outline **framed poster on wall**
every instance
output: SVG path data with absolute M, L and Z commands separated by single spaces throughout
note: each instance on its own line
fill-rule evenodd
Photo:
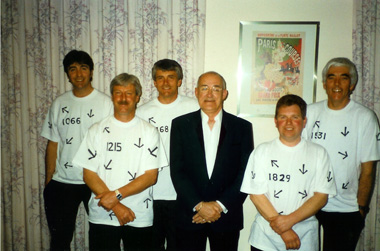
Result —
M 238 116 L 243 117 L 259 116 L 260 117 L 273 117 L 275 110 L 275 106 L 279 98 L 287 94 L 295 94 L 303 98 L 308 104 L 315 101 L 315 95 L 317 63 L 319 32 L 319 22 L 250 22 L 240 21 L 240 33 L 238 87 Z

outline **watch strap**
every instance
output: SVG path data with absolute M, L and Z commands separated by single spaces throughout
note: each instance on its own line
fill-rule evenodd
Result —
M 120 193 L 118 189 L 115 190 L 116 198 L 120 201 L 123 197 L 121 193 Z

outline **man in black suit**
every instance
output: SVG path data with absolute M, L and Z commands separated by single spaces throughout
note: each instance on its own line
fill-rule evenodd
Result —
M 207 237 L 209 239 L 211 250 L 237 250 L 240 231 L 243 227 L 243 210 L 242 205 L 246 197 L 240 190 L 243 177 L 248 158 L 253 148 L 253 135 L 251 123 L 223 111 L 223 103 L 228 94 L 224 78 L 216 72 L 208 72 L 200 75 L 195 93 L 201 109 L 195 112 L 184 115 L 173 120 L 172 124 L 170 150 L 171 176 L 177 195 L 177 239 L 180 250 L 205 250 Z

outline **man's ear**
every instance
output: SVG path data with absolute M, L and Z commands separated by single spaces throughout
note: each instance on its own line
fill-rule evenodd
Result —
M 182 79 L 180 80 L 178 80 L 177 85 L 177 87 L 180 87 L 182 84 Z
M 223 92 L 223 101 L 227 99 L 228 95 L 228 90 L 224 89 Z

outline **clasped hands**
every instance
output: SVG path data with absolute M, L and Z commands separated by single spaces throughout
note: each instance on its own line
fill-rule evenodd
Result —
M 299 249 L 301 245 L 301 243 L 299 237 L 296 232 L 295 233 L 292 229 L 293 225 L 294 225 L 289 218 L 289 216 L 283 215 L 279 215 L 269 218 L 269 222 L 271 227 L 276 233 L 280 235 L 286 246 L 286 250 L 293 249 Z
M 121 226 L 133 221 L 136 218 L 134 213 L 131 209 L 120 203 L 118 199 L 116 198 L 115 191 L 107 191 L 96 196 L 95 199 L 99 199 L 98 206 L 102 207 L 106 210 L 108 211 L 112 210 L 117 218 Z
M 223 211 L 220 205 L 215 201 L 210 201 L 212 202 L 201 202 L 197 204 L 195 208 L 197 212 L 192 218 L 192 222 L 198 224 L 211 223 L 217 221 L 221 216 L 221 212 Z

